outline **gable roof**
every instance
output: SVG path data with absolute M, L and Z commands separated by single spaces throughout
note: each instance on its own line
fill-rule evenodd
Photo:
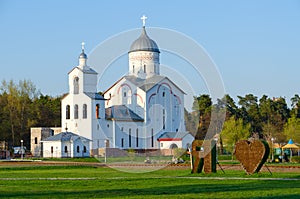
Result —
M 124 105 L 116 105 L 105 109 L 105 118 L 108 120 L 114 120 L 112 119 L 119 121 L 139 121 L 143 122 L 144 120 L 130 109 Z
M 124 76 L 124 78 L 132 83 L 138 87 L 146 92 L 152 88 L 158 83 L 167 77 L 156 75 L 146 79 L 142 79 L 135 76 L 129 75 L 131 76 L 127 75 L 129 76 Z
M 178 87 L 175 83 L 168 78 L 169 77 L 159 75 L 155 75 L 149 78 L 144 79 L 131 75 L 127 75 L 122 77 L 117 81 L 110 87 L 104 92 L 104 94 L 106 93 L 117 84 L 122 80 L 125 79 L 129 81 L 136 86 L 146 92 L 165 79 L 169 81 L 179 90 L 184 94 L 186 94 L 182 89 Z
M 60 142 L 67 141 L 74 141 L 78 139 L 82 139 L 84 140 L 91 141 L 90 139 L 80 136 L 71 132 L 62 132 L 58 134 L 47 138 L 41 141 L 42 142 L 47 142 L 62 141 Z
M 77 66 L 73 68 L 67 73 L 70 74 L 73 70 L 77 69 L 85 73 L 90 74 L 98 74 L 95 70 L 91 68 L 87 69 L 84 70 L 80 68 Z
M 181 141 L 185 136 L 190 135 L 192 135 L 188 132 L 166 132 L 162 134 L 158 139 L 158 141 Z

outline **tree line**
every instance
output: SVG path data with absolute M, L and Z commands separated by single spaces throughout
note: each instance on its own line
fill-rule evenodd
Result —
M 28 149 L 30 145 L 30 127 L 37 126 L 45 127 L 60 126 L 61 124 L 61 97 L 53 97 L 46 95 L 41 94 L 36 88 L 34 84 L 29 80 L 21 80 L 17 83 L 11 80 L 9 81 L 2 80 L 0 88 L 0 141 L 6 141 L 8 144 L 8 148 L 10 149 L 14 146 L 20 146 L 20 141 L 23 140 L 25 145 Z
M 300 98 L 298 94 L 295 94 L 291 99 L 291 108 L 289 108 L 284 97 L 274 98 L 263 95 L 260 99 L 252 94 L 248 94 L 244 96 L 237 96 L 238 100 L 237 104 L 229 94 L 225 95 L 222 99 L 218 99 L 214 105 L 209 95 L 205 94 L 195 97 L 194 96 L 193 112 L 185 114 L 187 130 L 194 133 L 196 139 L 204 139 L 209 128 L 213 127 L 216 134 L 220 133 L 219 141 L 222 149 L 223 146 L 232 146 L 239 140 L 253 138 L 263 139 L 269 142 L 287 143 L 288 139 L 293 139 L 295 143 L 300 143 Z M 213 113 L 218 116 L 224 115 L 225 119 L 224 123 L 215 118 L 212 118 Z
M 210 127 L 216 133 L 220 133 L 219 141 L 221 145 L 232 146 L 238 139 L 259 138 L 270 142 L 273 137 L 275 142 L 282 143 L 287 142 L 288 139 L 293 139 L 295 143 L 300 143 L 300 97 L 296 93 L 291 99 L 291 108 L 288 107 L 285 98 L 281 97 L 277 98 L 271 98 L 265 95 L 259 99 L 251 93 L 244 96 L 238 96 L 237 104 L 229 94 L 225 95 L 222 99 L 218 99 L 216 103 L 212 103 L 211 96 L 204 94 L 194 97 L 193 111 L 189 112 L 185 110 L 185 119 L 187 130 L 193 134 L 196 139 L 204 139 Z M 61 125 L 61 100 L 62 96 L 52 97 L 41 93 L 30 80 L 22 80 L 18 82 L 3 80 L 0 86 L 0 141 L 6 141 L 10 147 L 20 145 L 20 140 L 24 140 L 25 146 L 29 147 L 30 143 L 30 127 L 38 126 L 43 127 L 57 127 Z M 225 123 L 218 119 L 225 115 Z

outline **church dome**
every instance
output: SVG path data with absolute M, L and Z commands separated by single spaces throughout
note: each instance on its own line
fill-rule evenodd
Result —
M 79 60 L 81 58 L 87 59 L 87 55 L 83 52 L 85 51 L 83 49 L 82 52 L 79 56 Z
M 143 51 L 160 52 L 158 47 L 155 41 L 150 38 L 147 34 L 145 29 L 145 25 L 144 27 L 143 25 L 142 32 L 139 38 L 134 41 L 131 46 L 130 49 L 129 53 L 132 52 L 139 51 Z

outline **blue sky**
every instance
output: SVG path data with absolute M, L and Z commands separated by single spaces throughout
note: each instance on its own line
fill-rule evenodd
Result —
M 204 48 L 216 64 L 223 79 L 224 85 L 227 93 L 234 97 L 251 93 L 259 97 L 265 94 L 271 97 L 283 96 L 288 100 L 296 93 L 300 93 L 300 35 L 300 1 L 261 1 L 257 0 L 249 1 L 143 1 L 86 1 L 70 0 L 60 1 L 56 0 L 50 1 L 27 0 L 23 1 L 0 0 L 0 49 L 1 67 L 0 80 L 10 80 L 31 79 L 42 93 L 55 96 L 68 92 L 67 74 L 77 63 L 77 58 L 81 49 L 80 43 L 85 40 L 87 53 L 108 38 L 121 32 L 141 27 L 140 17 L 144 14 L 148 16 L 147 25 L 151 27 L 160 27 L 176 30 L 192 38 Z M 117 63 L 127 70 L 127 60 L 123 63 Z M 200 94 L 208 91 L 195 88 Z M 164 55 L 160 54 L 162 61 Z

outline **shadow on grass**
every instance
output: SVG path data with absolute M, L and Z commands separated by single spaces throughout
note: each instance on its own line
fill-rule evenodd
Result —
M 33 198 L 125 198 L 131 197 L 135 198 L 193 198 L 197 197 L 214 198 L 299 198 L 300 192 L 300 182 L 282 181 L 260 181 L 254 180 L 248 181 L 234 181 L 226 180 L 222 181 L 214 180 L 187 180 L 169 179 L 136 179 L 134 180 L 126 179 L 120 180 L 108 180 L 100 183 L 97 181 L 93 181 L 88 183 L 84 181 L 78 182 L 73 182 L 67 181 L 61 182 L 57 182 L 57 185 L 52 184 L 52 186 L 47 187 L 45 186 L 47 182 L 33 191 L 24 191 L 25 187 L 21 190 L 12 192 L 3 191 L 0 195 L 0 198 L 26 198 L 24 197 Z M 172 180 L 176 180 L 176 182 L 172 182 Z M 173 183 L 177 183 L 174 185 L 170 185 Z

